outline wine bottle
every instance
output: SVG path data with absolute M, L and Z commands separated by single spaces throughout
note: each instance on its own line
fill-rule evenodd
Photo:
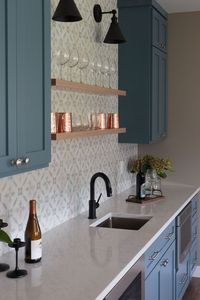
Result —
M 30 204 L 29 216 L 25 232 L 25 262 L 30 263 L 36 263 L 40 261 L 42 257 L 42 245 L 41 232 L 36 212 L 36 200 L 30 200 L 29 206 Z
M 145 197 L 145 175 L 143 171 L 142 170 L 141 162 L 140 161 L 139 172 L 137 173 L 136 180 L 136 197 L 139 199 L 144 199 Z

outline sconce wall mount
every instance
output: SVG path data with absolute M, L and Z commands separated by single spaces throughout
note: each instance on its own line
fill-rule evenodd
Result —
M 120 29 L 116 15 L 118 11 L 114 10 L 103 12 L 100 5 L 99 4 L 95 4 L 97 5 L 94 5 L 93 12 L 94 18 L 97 23 L 100 23 L 102 20 L 102 15 L 105 14 L 111 14 L 113 15 L 111 19 L 111 24 L 104 40 L 104 43 L 114 44 L 125 43 L 126 41 Z

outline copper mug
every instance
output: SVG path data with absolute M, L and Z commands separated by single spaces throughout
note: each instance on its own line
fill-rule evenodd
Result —
M 100 129 L 106 129 L 106 114 L 104 113 L 98 113 L 97 116 L 97 128 Z
M 71 132 L 72 130 L 72 113 L 64 112 L 56 112 L 51 114 L 51 132 L 54 133 L 58 133 Z
M 108 113 L 107 122 L 107 128 L 110 129 L 115 129 L 119 128 L 119 117 L 118 113 Z

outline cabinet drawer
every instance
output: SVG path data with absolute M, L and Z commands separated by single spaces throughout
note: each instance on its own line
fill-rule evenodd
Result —
M 188 252 L 188 254 L 185 258 L 183 262 L 179 265 L 179 269 L 176 275 L 176 300 L 181 300 L 184 293 L 189 283 L 190 279 L 190 265 L 189 260 L 190 262 L 189 254 Z
M 149 248 L 146 252 L 145 255 L 145 279 L 158 262 L 167 249 L 175 239 L 175 219 L 164 231 Z
M 197 240 L 192 246 L 190 253 L 190 276 L 192 277 L 193 272 L 194 272 L 197 261 Z
M 198 208 L 199 194 L 197 194 L 192 198 L 191 203 L 192 201 L 192 217 L 195 216 L 196 213 Z

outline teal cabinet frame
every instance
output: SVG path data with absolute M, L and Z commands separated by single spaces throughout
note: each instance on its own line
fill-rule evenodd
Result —
M 10 168 L 8 161 L 12 159 L 16 153 L 16 87 L 16 80 L 15 76 L 16 72 L 16 59 L 14 54 L 16 53 L 16 36 L 14 28 L 16 28 L 15 20 L 16 6 L 16 1 L 8 0 L 2 0 L 0 3 L 0 36 L 1 40 L 0 47 L 0 91 L 0 173 L 4 172 L 8 172 Z
M 119 97 L 119 108 L 120 126 L 127 128 L 127 132 L 123 135 L 119 136 L 119 142 L 124 143 L 131 143 L 148 144 L 160 141 L 166 136 L 167 126 L 167 71 L 167 55 L 166 51 L 167 39 L 167 15 L 159 5 L 154 1 L 144 1 L 118 0 L 120 25 L 128 43 L 119 45 L 119 86 L 122 86 L 128 92 L 126 98 Z M 158 15 L 159 23 L 155 24 L 154 14 Z
M 0 32 L 1 39 L 0 52 L 1 69 L 0 104 L 0 132 L 1 136 L 0 149 L 0 177 L 11 175 L 43 167 L 48 166 L 51 156 L 50 117 L 51 98 L 50 93 L 51 88 L 50 77 L 50 0 L 3 0 L 0 4 L 0 17 L 1 21 Z M 23 163 L 19 166 L 15 165 L 15 160 L 29 158 L 28 164 Z

